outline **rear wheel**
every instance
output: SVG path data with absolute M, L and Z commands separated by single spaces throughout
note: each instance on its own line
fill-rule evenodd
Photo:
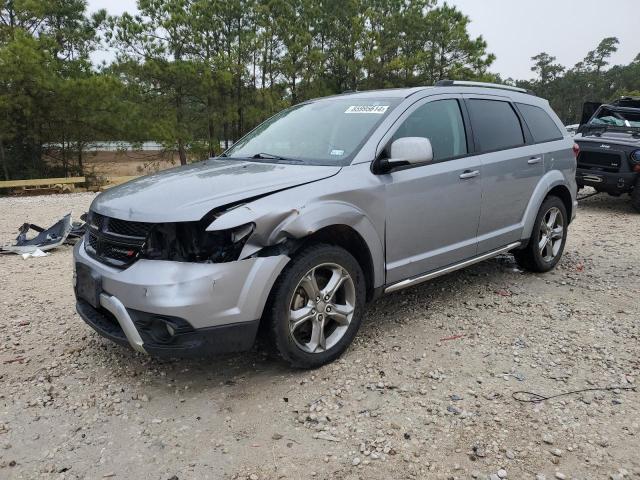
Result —
M 534 272 L 547 272 L 554 268 L 561 258 L 567 238 L 568 216 L 563 202 L 558 197 L 549 196 L 544 201 L 539 211 L 534 224 L 532 235 L 527 246 L 523 249 L 514 252 L 515 259 L 521 267 Z
M 361 324 L 366 294 L 363 272 L 355 258 L 344 249 L 332 245 L 319 244 L 304 249 L 291 260 L 277 281 L 271 293 L 267 314 L 272 341 L 281 357 L 294 367 L 315 368 L 330 362 L 340 356 L 353 340 Z

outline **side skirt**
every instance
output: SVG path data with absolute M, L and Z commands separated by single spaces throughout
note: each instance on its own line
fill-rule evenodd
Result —
M 384 288 L 384 293 L 389 293 L 422 283 L 432 279 L 449 273 L 483 261 L 509 251 L 520 246 L 522 242 L 515 242 L 506 246 L 486 253 L 440 269 L 395 283 Z

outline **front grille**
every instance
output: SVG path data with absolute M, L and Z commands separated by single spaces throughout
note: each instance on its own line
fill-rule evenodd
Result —
M 622 160 L 622 155 L 615 153 L 608 153 L 596 151 L 581 151 L 578 157 L 577 163 L 579 168 L 583 168 L 608 172 L 618 172 L 620 168 Z
M 87 235 L 87 243 L 93 250 L 97 250 L 98 241 L 98 237 L 97 236 L 94 232 L 90 231 L 89 231 Z
M 150 223 L 129 221 L 108 217 L 91 211 L 89 219 L 89 226 L 85 238 L 85 251 L 92 256 L 103 263 L 120 268 L 125 268 L 136 261 L 150 231 L 155 224 Z
M 109 232 L 123 235 L 139 237 L 146 237 L 154 224 L 148 223 L 138 222 L 119 220 L 121 219 L 110 218 L 108 224 L 107 224 Z

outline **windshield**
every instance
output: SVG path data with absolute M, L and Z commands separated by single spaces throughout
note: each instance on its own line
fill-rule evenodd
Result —
M 612 109 L 607 107 L 603 107 L 598 112 L 590 121 L 588 125 L 597 126 L 631 127 L 640 128 L 640 110 Z
M 370 134 L 398 103 L 398 99 L 357 99 L 341 98 L 320 100 L 295 106 L 281 112 L 267 120 L 245 136 L 225 152 L 224 156 L 232 158 L 249 158 L 267 161 L 292 161 L 303 163 L 322 165 L 347 165 Z

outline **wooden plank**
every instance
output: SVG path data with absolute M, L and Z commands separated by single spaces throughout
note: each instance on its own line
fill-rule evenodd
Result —
M 118 177 L 107 177 L 107 184 L 112 185 L 118 185 L 134 179 L 140 177 L 136 176 L 122 176 Z
M 33 187 L 37 187 L 61 184 L 72 184 L 83 183 L 86 181 L 85 177 L 64 177 L 62 178 L 36 179 L 22 180 L 0 181 L 0 189 L 7 188 Z

